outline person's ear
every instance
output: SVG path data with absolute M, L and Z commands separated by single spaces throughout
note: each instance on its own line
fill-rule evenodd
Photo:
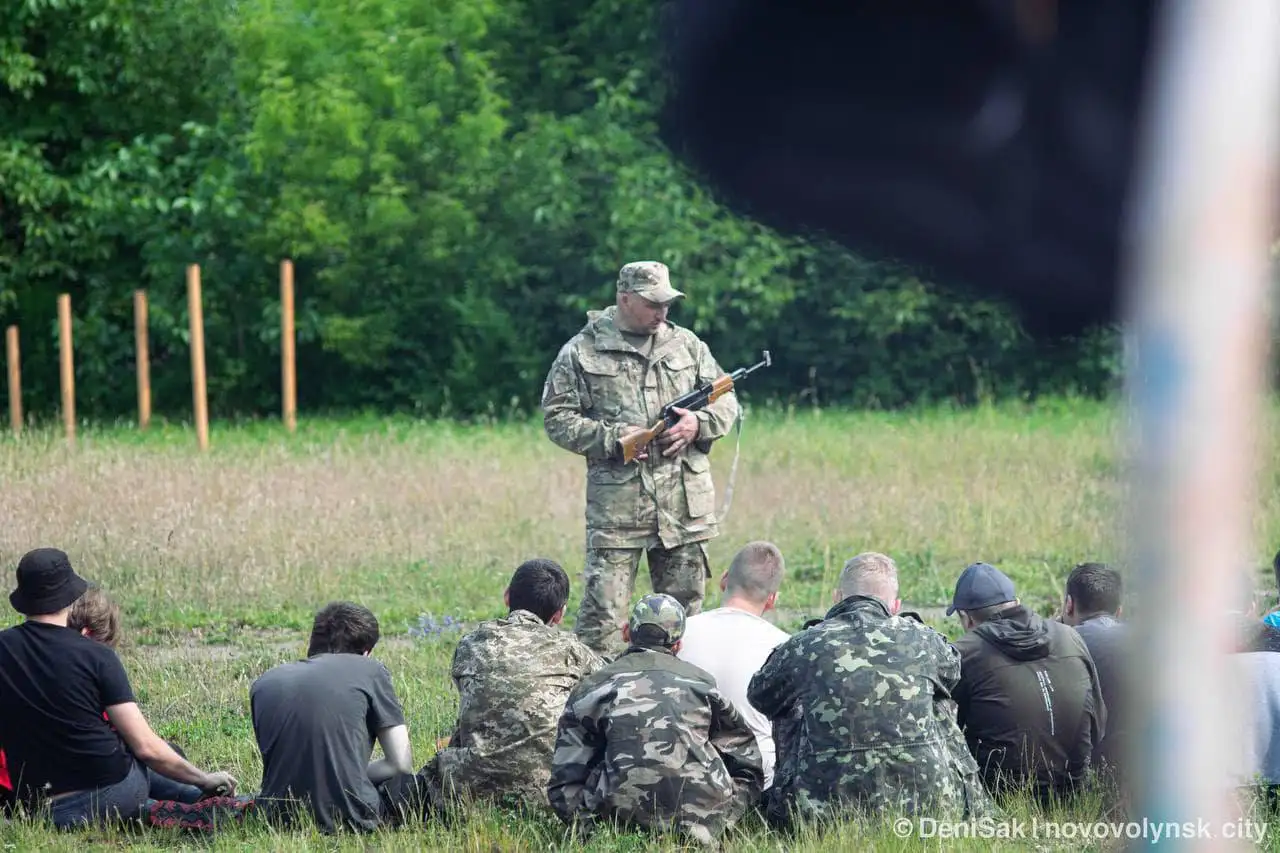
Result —
M 1115 614 L 1115 618 L 1118 620 L 1122 618 L 1123 610 L 1123 605 L 1118 605 Z
M 503 597 L 504 605 L 510 611 L 510 591 L 509 586 L 504 589 Z
M 82 636 L 87 638 L 92 639 L 90 630 L 87 626 L 81 628 L 79 632 Z
M 901 610 L 902 606 L 902 602 L 900 598 L 894 598 L 889 609 L 891 615 L 897 615 Z
M 551 618 L 548 624 L 552 626 L 561 624 L 565 615 L 567 605 L 561 607 Z
M 673 655 L 678 655 L 678 654 L 682 647 L 683 639 L 677 641 L 670 647 Z
M 835 588 L 832 593 L 832 600 L 833 604 L 837 604 L 841 601 L 840 592 L 839 588 Z
M 720 580 L 719 587 L 722 593 L 726 591 L 727 585 L 728 571 L 727 573 L 727 569 L 722 575 Z
M 776 609 L 779 592 L 775 591 L 768 596 L 765 601 L 762 612 L 767 612 Z
M 1070 594 L 1066 594 L 1064 601 L 1064 606 L 1063 611 L 1065 616 L 1074 616 L 1076 612 L 1076 604 L 1073 598 Z
M 628 623 L 622 623 L 620 627 L 621 627 L 622 638 L 625 643 L 630 644 L 631 640 L 631 634 Z

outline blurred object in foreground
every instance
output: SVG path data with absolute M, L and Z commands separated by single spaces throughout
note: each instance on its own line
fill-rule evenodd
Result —
M 666 25 L 676 88 L 663 118 L 662 136 L 732 207 L 780 230 L 824 232 L 865 255 L 887 254 L 932 266 L 942 280 L 1010 298 L 1031 331 L 1054 335 L 1077 332 L 1091 323 L 1117 319 L 1123 207 L 1133 179 L 1133 145 L 1150 58 L 1155 0 L 930 0 L 818 2 L 814 0 L 684 0 L 673 5 Z
M 1263 672 L 1237 667 L 1246 608 L 1240 591 L 1251 551 L 1268 346 L 1269 243 L 1274 233 L 1277 139 L 1280 129 L 1280 5 L 1273 0 L 1172 0 L 1161 5 L 1158 70 L 1143 108 L 1142 136 L 1126 218 L 1125 305 L 1133 336 L 1127 373 L 1135 440 L 1130 542 L 1136 575 L 1132 599 L 1142 607 L 1133 625 L 1131 717 L 1141 724 L 1129 758 L 1135 767 L 1134 816 L 1158 825 L 1192 823 L 1207 830 L 1178 846 L 1221 851 L 1245 846 L 1226 828 L 1247 815 L 1232 786 L 1248 786 L 1260 768 L 1241 761 L 1255 710 L 1270 711 L 1252 700 Z M 1260 733 L 1274 731 L 1273 719 L 1261 721 Z

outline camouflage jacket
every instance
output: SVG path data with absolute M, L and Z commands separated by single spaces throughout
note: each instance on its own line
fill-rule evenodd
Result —
M 704 843 L 712 843 L 758 799 L 763 783 L 762 760 L 754 734 L 740 714 L 718 690 L 711 675 L 665 651 L 632 647 L 607 667 L 583 680 L 570 697 L 558 727 L 557 741 L 548 793 L 551 805 L 566 823 L 608 821 L 682 833 Z
M 622 336 L 614 322 L 615 306 L 601 311 L 588 313 L 588 324 L 560 350 L 545 381 L 542 400 L 546 434 L 555 444 L 587 458 L 586 514 L 587 548 L 662 546 L 668 548 L 712 538 L 718 533 L 713 482 L 708 455 L 712 442 L 728 433 L 740 413 L 736 397 L 731 391 L 699 412 L 699 439 L 672 458 L 663 458 L 655 442 L 646 461 L 623 464 L 617 438 L 625 425 L 651 426 L 660 419 L 662 405 L 725 374 L 703 342 L 687 329 L 668 323 L 656 335 L 649 355 L 642 355 Z
M 547 625 L 531 612 L 517 609 L 504 618 L 485 622 L 460 640 L 453 657 L 451 674 L 460 696 L 459 719 L 449 745 L 435 756 L 436 775 L 446 795 L 495 800 L 511 797 L 532 805 L 546 805 L 546 790 L 555 742 L 556 726 L 568 695 L 581 679 L 603 667 L 606 662 L 571 633 Z
M 775 649 L 748 685 L 748 701 L 774 722 L 777 756 L 773 787 L 766 794 L 766 811 L 771 822 L 786 825 L 798 820 L 819 821 L 840 816 L 841 811 L 964 816 L 976 818 L 990 813 L 991 804 L 956 721 L 956 706 L 950 694 L 960 677 L 960 654 L 943 636 L 922 623 L 913 613 L 891 616 L 881 600 L 854 595 L 833 606 L 822 623 L 801 632 Z

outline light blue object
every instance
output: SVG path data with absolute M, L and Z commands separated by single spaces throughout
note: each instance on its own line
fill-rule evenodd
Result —
M 1280 611 L 1266 615 L 1263 619 L 1264 623 L 1280 630 Z

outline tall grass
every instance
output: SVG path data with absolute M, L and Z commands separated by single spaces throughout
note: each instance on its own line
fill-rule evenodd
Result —
M 129 428 L 82 429 L 75 451 L 50 432 L 0 440 L 0 565 L 11 566 L 29 549 L 47 544 L 65 549 L 83 574 L 104 584 L 124 605 L 127 637 L 122 653 L 143 707 L 161 734 L 182 744 L 199 765 L 230 769 L 248 792 L 258 786 L 261 770 L 248 716 L 248 685 L 271 665 L 302 656 L 312 613 L 328 600 L 349 599 L 369 605 L 381 619 L 384 641 L 374 653 L 390 667 L 407 713 L 415 759 L 422 764 L 452 724 L 457 704 L 448 672 L 456 631 L 408 633 L 418 622 L 437 626 L 446 614 L 470 623 L 502 613 L 501 592 L 514 566 L 533 555 L 559 560 L 574 578 L 572 613 L 581 590 L 584 463 L 550 444 L 534 421 L 470 426 L 371 419 L 304 422 L 292 437 L 270 424 L 214 425 L 211 451 L 199 455 L 188 430 L 160 425 L 145 435 Z M 826 610 L 843 560 L 862 550 L 884 551 L 899 560 L 905 604 L 954 637 L 959 625 L 941 615 L 958 573 L 974 559 L 996 563 L 1013 577 L 1025 602 L 1048 614 L 1058 606 L 1064 574 L 1078 560 L 1123 560 L 1123 468 L 1116 412 L 1101 404 L 1072 403 L 882 414 L 809 411 L 752 413 L 745 422 L 733 505 L 710 552 L 717 575 L 739 546 L 753 539 L 772 539 L 788 558 L 778 623 L 789 630 Z M 561 843 L 557 824 L 480 811 L 462 825 L 386 833 L 372 842 L 380 849 L 544 849 Z M 750 821 L 728 841 L 734 849 L 986 849 L 1000 839 L 900 840 L 887 827 L 849 828 L 784 842 Z M 1265 565 L 1280 538 L 1273 431 L 1269 430 L 1256 527 L 1257 565 Z M 282 835 L 249 825 L 218 836 L 211 848 L 328 849 L 333 842 L 305 833 Z M 21 849 L 72 849 L 84 846 L 84 836 L 53 836 L 34 824 L 0 827 L 0 842 Z M 96 842 L 172 848 L 182 837 L 152 832 L 133 838 L 111 831 L 90 834 Z M 597 840 L 603 849 L 663 849 L 666 843 L 623 833 Z M 713 451 L 714 469 L 721 499 L 735 448 L 732 434 Z M 1066 814 L 1093 821 L 1107 805 L 1085 803 Z M 1028 803 L 1013 814 L 1047 819 Z M 350 838 L 340 849 L 364 849 L 367 842 Z

